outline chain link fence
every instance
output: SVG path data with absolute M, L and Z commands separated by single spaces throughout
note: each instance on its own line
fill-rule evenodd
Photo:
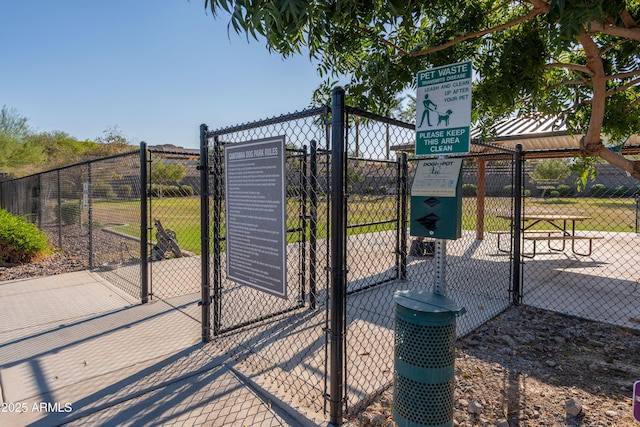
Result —
M 199 150 L 167 150 L 153 147 L 148 150 L 147 163 L 149 181 L 147 189 L 148 214 L 147 257 L 150 261 L 149 270 L 150 297 L 162 300 L 198 321 L 201 319 L 198 306 L 201 296 L 201 286 L 200 191 Z
M 412 157 L 404 162 L 402 150 L 415 139 L 414 125 L 379 117 L 372 120 L 369 114 L 353 109 L 348 109 L 346 149 L 349 154 L 346 174 L 347 184 L 347 227 L 346 262 L 347 280 L 345 354 L 346 375 L 344 392 L 346 413 L 354 414 L 363 409 L 373 398 L 393 384 L 394 372 L 394 293 L 399 290 L 415 290 L 434 291 L 436 266 L 435 240 L 419 236 L 412 236 L 408 226 L 411 182 L 419 159 Z M 512 211 L 513 154 L 494 148 L 485 148 L 483 153 L 465 156 L 463 163 L 463 186 L 462 239 L 446 242 L 446 294 L 468 312 L 458 320 L 457 336 L 466 335 L 508 307 L 510 303 L 511 257 L 495 253 L 495 234 L 489 232 L 499 228 L 498 214 L 510 215 Z M 502 173 L 485 173 L 493 165 L 501 169 Z M 479 186 L 478 169 L 483 174 Z M 486 198 L 486 193 L 498 196 Z
M 557 165 L 569 165 L 573 159 L 534 159 L 526 161 L 524 177 L 525 189 L 523 224 L 523 288 L 522 303 L 574 316 L 636 329 L 640 329 L 640 238 L 638 232 L 638 196 L 640 192 L 640 182 L 612 166 L 604 164 L 597 165 L 596 178 L 579 191 L 571 176 L 542 184 L 536 178 L 536 171 L 553 162 Z M 540 235 L 539 229 L 551 230 L 548 234 Z
M 0 191 L 3 208 L 14 214 L 26 217 L 44 231 L 53 246 L 74 256 L 79 268 L 94 269 L 109 278 L 115 285 L 137 298 L 141 297 L 140 276 L 140 189 L 141 185 L 139 151 L 135 151 L 60 168 L 26 177 L 0 183 Z
M 327 109 L 319 108 L 242 126 L 206 132 L 203 143 L 207 145 L 209 156 L 210 249 L 209 292 L 202 300 L 211 302 L 208 308 L 209 322 L 204 333 L 239 362 L 243 373 L 255 378 L 268 387 L 275 384 L 280 393 L 294 396 L 305 407 L 318 411 L 323 410 L 326 391 L 326 344 L 328 284 L 327 268 L 328 258 L 328 189 L 329 157 L 327 153 Z M 226 274 L 226 231 L 224 147 L 284 135 L 286 149 L 284 174 L 286 198 L 286 299 L 231 281 Z
M 336 403 L 348 414 L 356 412 L 393 383 L 394 292 L 398 290 L 434 290 L 436 279 L 435 241 L 421 236 L 413 236 L 409 227 L 410 189 L 418 159 L 406 154 L 415 137 L 413 125 L 346 107 L 342 164 L 335 168 L 330 108 L 323 107 L 244 125 L 212 131 L 203 128 L 201 151 L 151 149 L 147 148 L 0 183 L 0 203 L 9 212 L 26 217 L 44 230 L 53 245 L 78 257 L 84 267 L 94 270 L 137 299 L 148 297 L 162 300 L 201 323 L 202 339 L 236 359 L 238 369 L 277 395 L 309 411 L 323 412 Z M 514 198 L 516 175 L 514 151 L 478 144 L 463 159 L 462 238 L 446 242 L 445 294 L 468 312 L 458 319 L 457 336 L 465 336 L 516 302 L 597 321 L 638 329 L 640 324 L 639 212 L 640 204 L 638 183 L 617 170 L 600 165 L 596 180 L 579 192 L 570 179 L 542 179 L 534 173 L 536 166 L 549 159 L 530 159 L 524 164 L 522 224 L 512 224 L 519 204 Z M 224 147 L 279 136 L 285 136 L 286 298 L 270 295 L 227 278 Z M 344 180 L 343 211 L 336 212 L 335 170 L 340 170 Z M 345 293 L 332 294 L 335 272 L 345 273 Z M 344 235 L 332 242 L 336 218 L 343 222 Z M 333 250 L 343 244 L 345 257 L 335 262 Z M 331 361 L 338 360 L 339 370 L 332 371 Z M 331 381 L 339 383 L 338 394 Z M 521 247 L 521 259 L 514 248 Z

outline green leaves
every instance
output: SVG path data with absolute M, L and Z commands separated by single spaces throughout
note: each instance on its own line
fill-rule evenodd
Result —
M 513 114 L 545 114 L 565 119 L 572 130 L 585 132 L 590 125 L 618 140 L 626 135 L 640 132 L 640 92 L 637 81 L 640 75 L 640 42 L 595 32 L 595 28 L 617 26 L 621 29 L 636 31 L 640 16 L 640 0 L 551 0 L 547 12 L 528 1 L 499 2 L 494 0 L 342 0 L 337 2 L 290 0 L 204 0 L 215 14 L 223 10 L 230 14 L 230 22 L 234 29 L 265 39 L 269 48 L 287 56 L 308 48 L 311 57 L 318 62 L 318 73 L 328 79 L 314 92 L 314 101 L 328 100 L 334 85 L 342 81 L 351 105 L 387 115 L 393 109 L 397 94 L 415 88 L 415 76 L 419 70 L 471 59 L 475 70 L 473 90 L 473 117 L 482 128 Z M 594 99 L 594 76 L 606 83 L 607 92 Z M 591 106 L 606 104 L 605 114 Z
M 20 217 L 15 216 L 0 208 L 0 265 L 21 263 L 28 262 L 39 256 L 45 255 L 50 253 L 46 235 L 33 224 Z

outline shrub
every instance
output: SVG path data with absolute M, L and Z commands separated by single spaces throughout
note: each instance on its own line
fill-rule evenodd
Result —
M 48 244 L 46 235 L 33 224 L 20 217 L 15 216 L 0 208 L 0 262 L 9 264 L 26 263 L 50 253 L 50 249 Z
M 625 197 L 629 195 L 631 190 L 627 187 L 623 185 L 619 185 L 614 188 L 612 193 L 612 197 Z
M 61 218 L 57 218 L 64 225 L 69 225 L 80 222 L 80 203 L 76 201 L 77 202 L 62 202 L 60 210 Z
M 115 194 L 111 185 L 107 183 L 95 183 L 91 185 L 92 189 L 92 196 L 98 198 L 112 199 L 115 198 Z
M 165 196 L 172 197 L 177 197 L 181 196 L 180 189 L 180 187 L 176 185 L 164 185 L 163 188 L 163 192 Z
M 380 185 L 379 190 L 380 194 L 384 195 L 387 194 L 388 190 L 388 186 L 386 185 Z
M 119 185 L 116 189 L 116 190 L 118 197 L 123 198 L 130 198 L 133 192 L 132 190 L 132 186 L 130 185 L 125 184 L 123 185 Z
M 194 190 L 192 186 L 190 185 L 181 185 L 180 188 L 180 190 L 183 196 L 193 196 L 194 194 Z
M 560 197 L 560 192 L 556 189 L 551 189 L 553 190 L 549 190 L 547 194 L 549 198 L 555 198 Z
M 570 186 L 565 184 L 562 184 L 557 186 L 556 190 L 558 191 L 560 197 L 569 197 L 574 195 L 575 194 L 575 190 L 574 188 Z
M 180 187 L 175 185 L 152 184 L 150 190 L 150 195 L 153 197 L 160 197 L 158 198 L 167 197 L 178 197 L 182 195 L 181 192 Z
M 462 195 L 468 197 L 473 197 L 477 196 L 477 186 L 474 184 L 467 183 L 469 184 L 463 184 L 462 187 Z
M 603 184 L 595 184 L 591 187 L 590 192 L 590 194 L 594 197 L 604 197 L 609 189 Z

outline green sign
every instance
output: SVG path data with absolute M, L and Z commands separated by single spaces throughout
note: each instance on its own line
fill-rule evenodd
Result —
M 462 159 L 432 159 L 419 161 L 415 172 L 411 190 L 410 235 L 453 240 L 461 237 L 462 207 L 461 175 L 462 167 Z
M 418 82 L 416 104 L 416 144 L 415 151 L 416 155 L 436 155 L 465 154 L 470 151 L 471 90 L 472 63 L 468 61 L 422 71 L 418 73 L 417 78 Z

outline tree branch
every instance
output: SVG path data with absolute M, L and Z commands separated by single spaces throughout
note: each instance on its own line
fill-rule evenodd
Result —
M 640 41 L 640 27 L 627 28 L 609 25 L 604 25 L 601 23 L 595 22 L 591 22 L 589 26 L 589 32 L 592 34 L 599 33 L 633 40 Z
M 355 27 L 362 33 L 369 34 L 386 45 L 392 48 L 401 53 L 401 57 L 407 54 L 407 52 L 403 49 L 395 44 L 389 41 L 383 37 L 378 34 L 374 34 L 369 28 L 361 27 Z
M 569 70 L 578 71 L 586 74 L 593 77 L 593 73 L 587 66 L 578 64 L 566 63 L 551 63 L 544 66 L 545 69 L 552 68 L 564 68 Z
M 534 6 L 527 14 L 497 26 L 475 32 L 462 35 L 462 36 L 440 45 L 436 46 L 417 52 L 409 53 L 410 56 L 421 56 L 446 49 L 461 42 L 499 31 L 513 26 L 533 18 L 545 12 L 545 8 Z M 546 9 L 548 10 L 548 5 Z
M 635 85 L 640 83 L 640 77 L 637 78 L 632 80 L 621 86 L 615 88 L 607 92 L 607 97 L 611 96 L 618 93 L 622 92 Z
M 591 81 L 592 81 L 593 94 L 591 108 L 592 106 L 591 115 L 587 131 L 581 141 L 581 149 L 588 154 L 597 154 L 603 146 L 600 138 L 605 112 L 605 100 L 607 96 L 606 87 L 606 77 L 603 63 L 598 46 L 586 31 L 582 30 L 577 36 L 578 41 L 582 44 L 586 55 L 587 62 L 587 66 L 593 73 Z
M 618 14 L 621 18 L 626 28 L 633 28 L 637 27 L 637 24 L 627 9 L 625 9 Z

